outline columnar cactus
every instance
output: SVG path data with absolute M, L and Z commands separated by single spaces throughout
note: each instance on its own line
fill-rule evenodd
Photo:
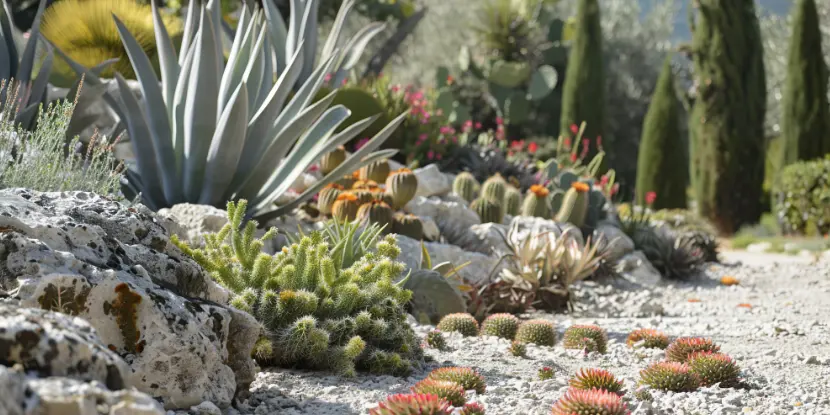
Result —
M 477 335 L 479 330 L 478 323 L 472 315 L 465 313 L 455 313 L 444 316 L 437 325 L 437 329 L 446 332 L 459 332 L 465 337 Z
M 589 352 L 595 351 L 604 354 L 607 350 L 607 333 L 601 328 L 594 325 L 574 325 L 565 330 L 563 344 L 566 349 L 583 349 Z
M 397 234 L 406 236 L 416 240 L 422 240 L 424 237 L 424 228 L 421 219 L 416 216 L 409 214 L 396 214 L 392 227 L 392 231 Z
M 627 415 L 630 413 L 626 404 L 621 397 L 616 394 L 601 390 L 584 390 L 571 388 L 555 404 L 552 410 L 552 415 L 594 414 L 613 415 Z
M 712 341 L 713 340 L 702 338 L 693 338 L 685 337 L 683 338 L 679 338 L 670 344 L 666 350 L 666 357 L 668 361 L 683 363 L 686 363 L 691 355 L 696 352 L 719 352 L 721 348 Z
M 378 183 L 384 183 L 389 175 L 390 173 L 390 167 L 388 161 L 384 160 L 381 160 L 362 167 L 359 171 L 359 178 L 362 180 L 372 180 Z
M 466 402 L 466 398 L 465 391 L 462 386 L 452 381 L 438 380 L 428 378 L 419 382 L 411 388 L 411 391 L 416 394 L 430 394 L 435 395 L 445 400 L 455 407 L 462 407 Z
M 624 395 L 624 386 L 622 381 L 616 379 L 614 375 L 606 370 L 593 368 L 589 369 L 580 369 L 575 376 L 570 379 L 569 384 L 572 388 L 585 390 L 598 389 L 617 394 L 621 396 Z
M 553 214 L 550 206 L 549 191 L 546 187 L 539 185 L 532 185 L 529 190 L 522 204 L 521 213 L 524 216 L 533 216 L 547 219 L 551 218 Z
M 332 206 L 331 213 L 334 218 L 340 221 L 352 221 L 356 219 L 360 204 L 357 196 L 351 193 L 341 193 L 336 199 Z
M 672 362 L 656 362 L 640 372 L 641 378 L 641 383 L 645 384 L 654 389 L 676 392 L 689 392 L 697 390 L 701 380 L 691 370 L 688 365 L 682 363 Z
M 494 336 L 510 340 L 512 340 L 515 336 L 519 326 L 519 319 L 510 314 L 504 313 L 490 315 L 482 322 L 480 334 Z
M 445 400 L 431 394 L 399 394 L 388 397 L 386 401 L 379 403 L 378 407 L 369 410 L 369 415 L 452 415 L 452 410 L 450 404 Z
M 413 199 L 418 189 L 418 180 L 416 175 L 409 169 L 403 168 L 393 172 L 386 178 L 386 191 L 392 196 L 393 202 L 394 209 L 400 209 Z
M 556 218 L 557 222 L 568 222 L 580 228 L 584 225 L 588 206 L 588 192 L 591 190 L 588 184 L 580 182 L 574 182 L 565 194 L 561 207 L 558 212 Z
M 383 226 L 389 231 L 394 220 L 394 212 L 389 205 L 381 201 L 373 200 L 371 202 L 361 205 L 357 214 L 357 218 L 363 220 Z
M 468 202 L 472 202 L 475 198 L 479 186 L 478 182 L 472 174 L 468 172 L 462 172 L 457 175 L 453 183 L 453 192 Z
M 443 367 L 434 370 L 428 374 L 427 378 L 429 379 L 450 381 L 458 384 L 462 386 L 464 390 L 475 390 L 477 394 L 484 394 L 486 390 L 486 384 L 485 380 L 476 370 L 465 367 Z
M 471 204 L 470 208 L 478 214 L 482 223 L 502 223 L 504 213 L 501 204 L 484 198 L 477 198 Z
M 347 156 L 345 148 L 343 146 L 339 146 L 337 149 L 322 156 L 320 163 L 320 171 L 324 176 L 329 174 L 332 171 L 339 166 L 346 160 Z
M 508 186 L 505 194 L 504 207 L 505 214 L 515 216 L 520 214 L 522 209 L 522 196 L 520 191 L 516 187 L 512 186 Z
M 332 211 L 333 206 L 338 197 L 344 190 L 342 186 L 338 184 L 332 183 L 323 188 L 318 195 L 317 207 L 321 214 L 329 215 Z
M 669 344 L 669 340 L 666 334 L 654 329 L 641 328 L 631 332 L 627 338 L 626 343 L 629 347 L 633 347 L 641 342 L 641 347 L 646 348 L 652 348 L 665 349 Z
M 497 174 L 489 178 L 482 184 L 481 191 L 481 197 L 487 200 L 500 205 L 503 203 L 505 197 L 506 189 L 508 185 L 505 179 L 498 173 Z
M 549 321 L 538 319 L 526 321 L 520 325 L 515 336 L 515 340 L 525 343 L 530 343 L 543 346 L 554 346 L 556 339 L 556 331 L 553 323 Z
M 711 386 L 719 383 L 721 387 L 735 387 L 739 382 L 740 369 L 734 360 L 728 356 L 720 353 L 710 352 L 695 352 L 688 359 L 688 364 L 692 372 L 699 377 L 701 386 Z

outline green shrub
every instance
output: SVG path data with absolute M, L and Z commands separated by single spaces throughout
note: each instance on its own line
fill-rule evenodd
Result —
M 253 314 L 269 333 L 255 348 L 255 356 L 260 364 L 332 370 L 347 376 L 355 375 L 355 369 L 381 374 L 407 375 L 423 358 L 418 339 L 406 321 L 405 306 L 412 294 L 394 283 L 404 269 L 404 264 L 394 261 L 400 252 L 392 235 L 376 243 L 378 232 L 371 232 L 371 240 L 362 240 L 362 247 L 375 246 L 376 252 L 358 251 L 355 247 L 354 231 L 340 232 L 341 228 L 306 235 L 273 256 L 260 252 L 264 241 L 276 235 L 276 229 L 272 228 L 260 239 L 253 238 L 257 222 L 251 221 L 240 229 L 247 203 L 243 200 L 238 203 L 228 202 L 229 223 L 217 233 L 205 235 L 205 249 L 192 249 L 174 237 L 173 242 L 200 264 L 219 282 L 233 293 L 230 305 Z
M 796 163 L 783 168 L 773 191 L 774 212 L 778 219 L 783 232 L 787 234 L 824 235 L 830 231 L 830 156 L 824 159 Z

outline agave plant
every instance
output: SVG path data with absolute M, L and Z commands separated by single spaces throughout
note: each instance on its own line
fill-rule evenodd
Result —
M 310 165 L 324 154 L 355 137 L 378 117 L 364 119 L 335 134 L 337 127 L 351 115 L 343 105 L 330 106 L 336 91 L 312 103 L 327 74 L 335 69 L 342 56 L 335 48 L 295 91 L 291 90 L 307 67 L 304 58 L 307 48 L 302 37 L 289 43 L 293 52 L 275 82 L 270 33 L 273 29 L 261 11 L 243 7 L 227 62 L 223 61 L 220 33 L 222 29 L 219 1 L 212 0 L 205 6 L 189 8 L 178 58 L 154 1 L 153 14 L 161 73 L 161 84 L 156 77 L 149 59 L 135 38 L 117 17 L 113 17 L 137 77 L 144 100 L 139 103 L 120 74 L 116 76 L 121 99 L 109 98 L 109 103 L 127 127 L 136 161 L 126 172 L 125 195 L 141 194 L 143 202 L 153 210 L 186 202 L 222 206 L 226 200 L 249 199 L 249 217 L 255 217 L 262 223 L 291 210 L 310 198 L 327 184 L 371 162 L 391 157 L 397 150 L 374 151 L 403 120 L 405 114 L 391 122 L 343 163 L 293 201 L 278 207 L 274 203 Z M 78 71 L 86 71 L 81 65 L 69 62 Z M 101 80 L 88 74 L 88 79 Z

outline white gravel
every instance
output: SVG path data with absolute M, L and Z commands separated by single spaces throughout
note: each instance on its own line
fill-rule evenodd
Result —
M 701 336 L 713 338 L 725 352 L 737 360 L 751 389 L 706 388 L 692 393 L 665 393 L 651 390 L 652 402 L 641 402 L 626 394 L 632 414 L 656 414 L 830 414 L 830 261 L 810 265 L 806 259 L 796 261 L 768 254 L 750 255 L 743 253 L 740 258 L 745 265 L 711 265 L 700 278 L 688 283 L 672 283 L 650 288 L 638 287 L 623 281 L 608 285 L 586 283 L 576 290 L 578 308 L 574 315 L 534 315 L 556 321 L 560 335 L 571 324 L 596 324 L 608 330 L 610 341 L 608 353 L 604 355 L 567 351 L 560 344 L 552 348 L 528 346 L 528 358 L 518 358 L 505 353 L 509 342 L 492 337 L 464 338 L 457 335 L 447 335 L 451 351 L 426 350 L 434 359 L 427 370 L 440 366 L 467 366 L 477 368 L 487 379 L 487 393 L 478 396 L 468 391 L 468 401 L 482 403 L 489 414 L 549 414 L 551 406 L 565 392 L 567 379 L 580 368 L 597 367 L 607 369 L 623 380 L 629 393 L 635 390 L 639 372 L 651 362 L 662 359 L 664 355 L 660 350 L 631 350 L 624 345 L 625 338 L 631 330 L 642 327 L 659 329 L 672 336 Z M 351 380 L 320 373 L 269 368 L 259 375 L 252 387 L 252 395 L 242 407 L 225 412 L 247 414 L 364 414 L 389 394 L 404 393 L 427 373 L 418 373 L 407 379 L 361 375 Z M 537 370 L 545 365 L 554 368 L 556 375 L 552 381 L 536 381 Z M 732 275 L 740 281 L 740 286 L 725 287 L 718 282 L 723 275 Z M 415 326 L 421 335 L 432 327 Z M 738 307 L 748 303 L 752 308 Z

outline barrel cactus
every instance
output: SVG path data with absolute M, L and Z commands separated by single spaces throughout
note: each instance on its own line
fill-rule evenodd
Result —
M 530 343 L 543 346 L 553 346 L 556 341 L 556 331 L 553 323 L 549 321 L 538 319 L 523 322 L 518 328 L 515 340 L 525 343 Z
M 416 175 L 409 169 L 404 168 L 392 172 L 386 180 L 386 189 L 387 193 L 391 194 L 393 201 L 393 208 L 400 209 L 413 199 L 418 189 L 418 180 Z
M 556 217 L 557 222 L 568 222 L 580 228 L 585 224 L 585 220 L 588 207 L 588 194 L 590 187 L 588 184 L 580 182 L 574 182 L 565 194 L 561 207 Z
M 320 172 L 324 175 L 328 175 L 332 171 L 339 166 L 346 160 L 347 156 L 345 148 L 342 146 L 340 146 L 333 151 L 326 154 L 321 157 L 320 164 Z
M 485 199 L 499 204 L 503 203 L 505 197 L 506 189 L 508 185 L 506 180 L 498 173 L 497 174 L 487 179 L 481 186 L 481 197 Z
M 392 231 L 397 234 L 409 237 L 416 240 L 422 240 L 424 237 L 424 229 L 422 220 L 416 216 L 409 214 L 396 214 L 392 227 Z
M 467 313 L 455 313 L 444 316 L 437 325 L 437 329 L 446 332 L 458 332 L 466 337 L 478 335 L 479 328 L 478 323 L 473 316 Z
M 457 175 L 453 183 L 453 192 L 468 202 L 472 202 L 475 198 L 479 187 L 479 183 L 471 173 L 467 172 L 462 172 Z
M 480 335 L 485 335 L 494 336 L 510 340 L 512 340 L 515 336 L 519 326 L 519 319 L 510 314 L 504 313 L 499 313 L 488 316 L 482 323 Z
M 334 218 L 340 221 L 345 221 L 349 222 L 355 220 L 360 206 L 357 196 L 351 193 L 346 192 L 338 195 L 332 207 L 331 213 Z
M 484 198 L 477 198 L 471 204 L 470 208 L 478 214 L 482 223 L 502 223 L 504 213 L 501 204 L 498 202 L 494 202 Z
M 384 160 L 380 160 L 369 164 L 361 168 L 359 172 L 360 179 L 365 180 L 372 180 L 379 183 L 385 182 L 390 173 L 390 167 L 388 161 Z
M 318 196 L 317 207 L 321 214 L 329 215 L 332 211 L 333 206 L 338 197 L 343 193 L 343 186 L 333 183 L 328 185 L 319 192 Z
M 357 214 L 357 218 L 363 220 L 386 227 L 387 229 L 391 228 L 392 223 L 394 220 L 394 212 L 390 206 L 382 201 L 372 200 L 371 202 L 361 205 Z

